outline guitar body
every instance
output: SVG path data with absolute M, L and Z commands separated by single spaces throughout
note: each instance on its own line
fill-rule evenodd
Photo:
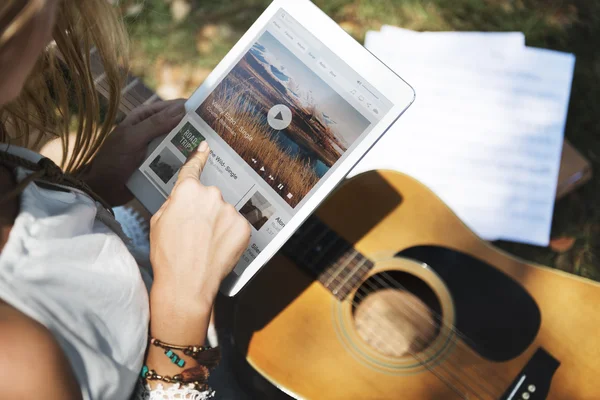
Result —
M 410 177 L 398 173 L 383 171 L 360 175 L 342 185 L 317 211 L 318 218 L 340 235 L 372 263 L 372 267 L 356 281 L 342 300 L 330 283 L 336 276 L 318 280 L 295 262 L 280 252 L 234 300 L 229 318 L 237 352 L 268 381 L 296 397 L 310 399 L 539 399 L 600 399 L 600 340 L 600 285 L 544 267 L 529 264 L 501 252 L 478 238 L 428 189 Z M 353 278 L 346 273 L 345 284 Z

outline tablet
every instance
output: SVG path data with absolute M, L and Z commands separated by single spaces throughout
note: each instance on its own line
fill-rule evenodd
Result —
M 250 244 L 232 273 L 223 282 L 221 292 L 234 296 L 282 246 L 294 232 L 409 106 L 414 101 L 414 91 L 408 84 L 352 38 L 321 10 L 308 0 L 275 0 L 233 48 L 186 103 L 187 114 L 173 131 L 153 147 L 149 156 L 127 184 L 141 203 L 153 213 L 158 210 L 174 186 L 178 171 L 192 151 L 205 139 L 212 151 L 201 177 L 202 184 L 220 187 L 225 200 L 234 205 L 253 227 Z

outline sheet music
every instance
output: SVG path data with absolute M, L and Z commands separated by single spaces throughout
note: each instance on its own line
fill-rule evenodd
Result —
M 472 45 L 479 46 L 492 47 L 497 49 L 516 48 L 520 48 L 525 46 L 525 35 L 521 32 L 472 32 L 474 31 L 460 32 L 453 31 L 445 32 L 419 32 L 388 25 L 383 25 L 380 31 L 389 41 L 403 46 L 408 38 L 414 38 L 415 34 L 418 39 L 418 43 L 427 43 L 431 46 L 435 46 L 439 50 L 448 51 L 457 51 L 461 52 L 468 51 Z
M 433 39 L 420 40 L 406 34 L 401 46 L 397 46 L 400 31 L 381 33 L 369 32 L 367 39 L 368 48 L 415 87 L 417 95 L 416 102 L 350 174 L 376 169 L 394 169 L 411 175 L 430 187 L 476 233 L 488 240 L 502 239 L 547 246 L 549 239 L 562 144 L 575 59 L 573 55 L 546 50 L 524 47 L 512 36 L 504 46 L 498 35 L 493 44 L 473 34 L 460 40 L 467 44 L 460 53 L 447 46 L 442 46 Z M 448 43 L 460 39 L 443 39 Z

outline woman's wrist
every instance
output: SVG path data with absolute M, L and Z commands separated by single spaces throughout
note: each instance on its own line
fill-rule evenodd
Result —
M 211 309 L 219 289 L 219 283 L 212 283 L 212 280 L 202 276 L 187 277 L 185 276 L 158 276 L 155 274 L 153 283 L 150 294 L 150 303 L 156 302 L 156 304 L 165 303 L 170 303 L 169 307 L 188 308 L 192 310 L 203 309 Z
M 162 282 L 157 282 L 153 285 L 150 295 L 150 335 L 159 341 L 179 346 L 200 346 L 204 345 L 212 310 L 212 300 L 209 296 L 204 300 L 176 290 L 176 286 Z M 183 367 L 175 364 L 166 354 L 163 348 L 149 344 L 146 361 L 146 365 L 150 370 L 154 370 L 159 374 L 165 376 L 174 376 L 182 373 Z M 179 351 L 174 351 L 178 358 L 184 361 L 185 369 L 195 366 L 195 361 Z M 157 382 L 149 382 L 153 385 Z
M 183 343 L 195 343 L 200 344 L 204 341 L 210 318 L 216 290 L 205 288 L 202 293 L 190 293 L 179 286 L 155 281 L 150 293 L 150 317 L 151 321 L 150 328 L 152 335 L 162 340 Z

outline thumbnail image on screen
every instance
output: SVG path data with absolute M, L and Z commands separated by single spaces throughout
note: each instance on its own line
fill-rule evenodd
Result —
M 165 147 L 161 152 L 150 164 L 150 168 L 166 185 L 181 167 L 183 164 L 172 151 Z
M 256 230 L 260 230 L 268 220 L 274 214 L 276 210 L 262 194 L 257 191 L 242 207 L 239 211 Z
M 198 147 L 201 142 L 205 140 L 205 137 L 188 121 L 173 138 L 171 142 L 187 159 L 193 151 Z
M 290 206 L 295 207 L 329 170 L 352 144 L 369 126 L 370 122 L 271 34 L 266 31 L 221 82 L 196 111 L 198 115 L 242 157 Z

